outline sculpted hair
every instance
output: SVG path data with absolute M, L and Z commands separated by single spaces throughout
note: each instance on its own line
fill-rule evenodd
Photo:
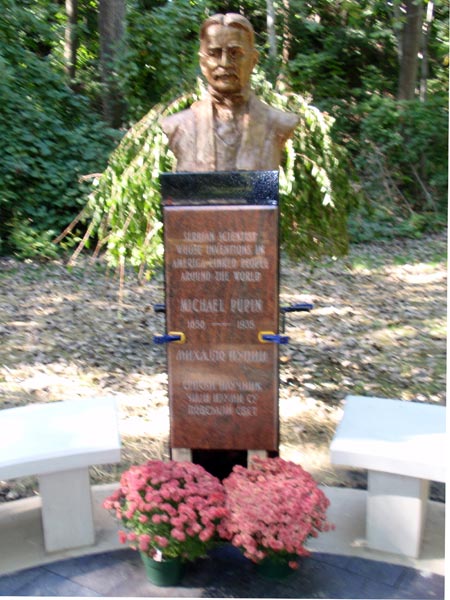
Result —
M 213 25 L 219 25 L 237 28 L 243 30 L 247 35 L 252 46 L 254 46 L 254 31 L 253 27 L 247 18 L 237 13 L 228 13 L 226 14 L 215 14 L 204 21 L 200 30 L 200 40 L 203 41 L 205 37 L 208 28 Z

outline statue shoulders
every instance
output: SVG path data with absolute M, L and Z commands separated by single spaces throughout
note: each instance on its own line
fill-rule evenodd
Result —
M 191 108 L 186 109 L 168 116 L 161 119 L 160 122 L 161 127 L 166 135 L 170 138 L 178 129 L 181 126 L 185 125 L 192 117 Z
M 300 116 L 294 113 L 281 110 L 271 106 L 259 98 L 253 93 L 250 98 L 251 108 L 259 112 L 265 113 L 272 125 L 277 131 L 279 135 L 289 137 L 292 132 L 300 122 Z
M 201 100 L 195 102 L 188 108 L 163 118 L 159 121 L 164 133 L 170 137 L 181 127 L 184 128 L 194 124 L 195 114 L 196 112 L 200 112 L 204 109 L 204 105 L 208 103 L 208 100 Z

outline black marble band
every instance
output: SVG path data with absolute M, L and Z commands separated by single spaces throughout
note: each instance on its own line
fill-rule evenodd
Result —
M 224 204 L 265 205 L 278 206 L 278 198 L 279 172 L 275 171 L 230 171 L 199 173 L 195 172 L 161 173 L 160 179 L 163 202 L 164 206 L 177 205 L 213 205 Z

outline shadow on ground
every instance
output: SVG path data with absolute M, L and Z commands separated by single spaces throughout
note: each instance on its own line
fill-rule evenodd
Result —
M 418 598 L 439 600 L 444 598 L 444 578 L 438 575 L 415 570 L 407 567 L 358 558 L 319 553 L 315 553 L 301 561 L 300 568 L 281 581 L 273 581 L 258 574 L 253 564 L 242 556 L 238 550 L 230 546 L 225 546 L 214 551 L 208 558 L 186 565 L 181 584 L 176 587 L 158 587 L 148 582 L 139 554 L 131 550 L 122 550 L 66 560 L 26 570 L 0 578 L 0 595 L 22 596 L 155 597 L 255 598 L 378 598 Z

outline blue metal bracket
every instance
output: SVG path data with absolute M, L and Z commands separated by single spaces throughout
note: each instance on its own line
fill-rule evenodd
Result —
M 274 332 L 265 332 L 263 331 L 258 333 L 258 340 L 262 343 L 268 343 L 285 344 L 289 343 L 289 337 L 273 333 Z
M 182 343 L 186 342 L 185 334 L 181 332 L 171 332 L 161 335 L 154 335 L 153 339 L 154 343 L 159 344 L 164 344 L 173 342 Z
M 154 304 L 153 307 L 155 313 L 164 313 L 166 312 L 166 308 L 165 304 Z
M 313 304 L 309 303 L 297 303 L 299 304 L 295 304 L 288 306 L 284 306 L 280 307 L 280 312 L 282 313 L 293 312 L 308 312 L 312 310 L 313 308 Z
M 281 330 L 284 334 L 285 330 L 286 320 L 286 313 L 293 312 L 309 312 L 314 309 L 313 304 L 304 302 L 306 303 L 299 303 L 288 306 L 284 306 L 280 307 L 280 312 L 282 316 L 281 323 Z

